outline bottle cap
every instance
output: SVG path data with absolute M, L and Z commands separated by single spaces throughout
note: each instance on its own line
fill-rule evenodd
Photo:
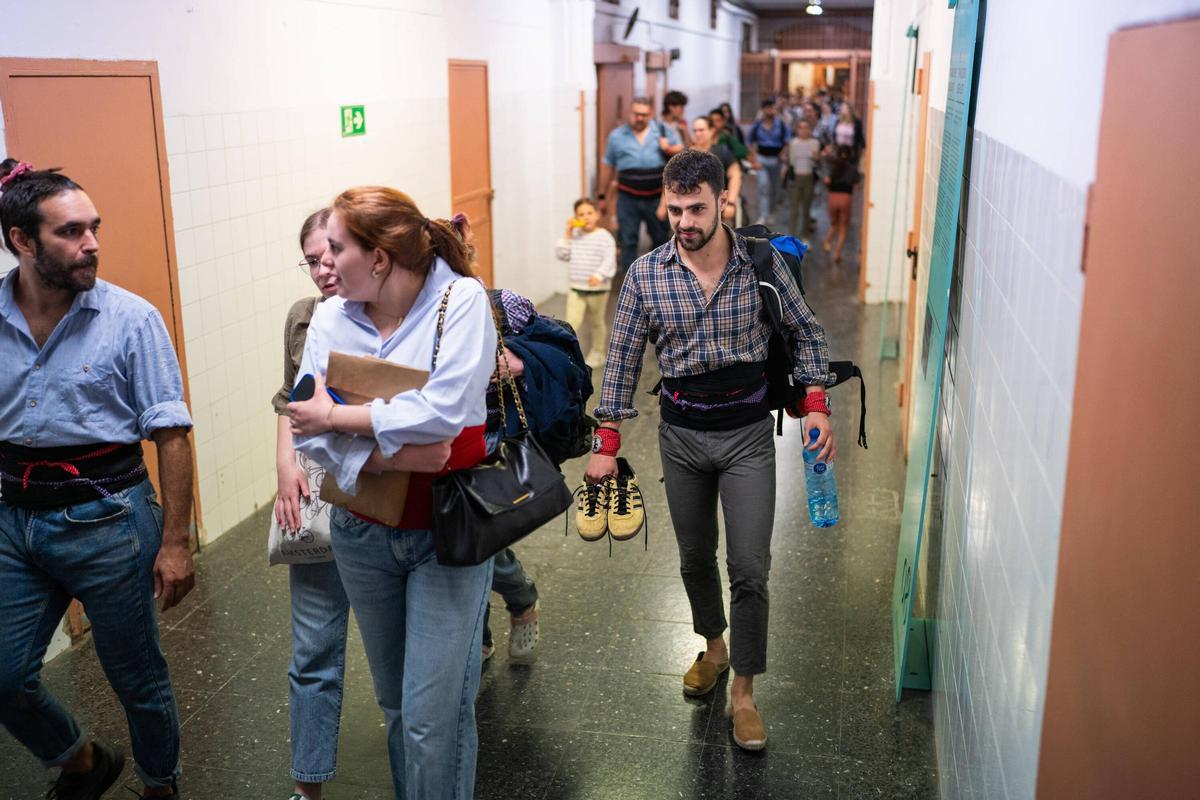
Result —
M 809 432 L 809 442 L 815 442 L 819 438 L 820 432 L 817 428 L 812 428 Z

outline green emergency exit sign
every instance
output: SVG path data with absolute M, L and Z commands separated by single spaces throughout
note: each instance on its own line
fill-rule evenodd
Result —
M 351 106 L 341 106 L 341 137 L 361 136 L 366 134 L 365 105 L 353 105 Z

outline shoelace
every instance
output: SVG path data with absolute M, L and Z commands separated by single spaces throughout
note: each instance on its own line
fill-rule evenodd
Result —
M 582 511 L 588 516 L 595 516 L 601 507 L 607 506 L 607 494 L 609 490 L 608 480 L 595 483 L 583 483 L 572 493 L 577 501 L 577 508 Z
M 582 498 L 585 509 L 586 516 L 594 516 L 597 512 L 597 508 L 600 503 L 603 487 L 601 483 L 588 484 Z
M 600 507 L 607 507 L 607 480 L 596 483 L 582 483 L 572 494 L 575 499 L 578 510 L 583 511 L 589 517 L 598 515 Z M 564 515 L 564 536 L 569 536 L 569 515 Z
M 629 513 L 629 497 L 628 478 L 624 476 L 618 476 L 616 479 L 616 513 L 620 515 L 625 515 Z

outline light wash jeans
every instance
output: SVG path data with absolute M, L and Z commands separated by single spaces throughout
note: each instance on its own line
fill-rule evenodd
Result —
M 764 220 L 768 225 L 775 206 L 776 199 L 780 190 L 781 174 L 781 161 L 779 156 L 759 155 L 759 161 L 763 167 L 757 173 L 758 202 L 757 217 Z
M 289 571 L 292 620 L 292 658 L 288 672 L 291 743 L 291 775 L 293 779 L 308 783 L 323 783 L 333 779 L 336 773 L 336 755 L 343 695 L 349 602 L 343 587 L 336 563 L 292 564 Z
M 167 664 L 161 648 L 153 594 L 153 568 L 162 539 L 162 511 L 149 480 L 110 496 L 60 509 L 31 511 L 0 502 L 0 720 L 6 729 L 49 769 L 69 762 L 89 740 L 71 714 L 47 691 L 39 678 L 45 652 L 72 597 L 78 597 L 87 608 L 96 652 L 108 680 L 126 712 L 137 776 L 149 787 L 165 787 L 179 776 L 179 722 Z
M 341 508 L 333 508 L 331 530 L 338 568 L 361 632 L 379 704 L 384 713 L 396 800 L 468 800 L 473 797 L 478 741 L 475 719 L 475 703 L 480 681 L 482 624 L 493 571 L 492 559 L 474 567 L 448 567 L 437 564 L 431 530 L 400 530 L 358 519 Z

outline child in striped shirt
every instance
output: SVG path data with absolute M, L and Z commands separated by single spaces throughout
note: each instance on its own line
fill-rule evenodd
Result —
M 591 329 L 590 351 L 586 359 L 588 366 L 598 368 L 604 363 L 608 336 L 606 316 L 612 278 L 616 275 L 616 243 L 610 231 L 598 227 L 600 215 L 594 203 L 588 198 L 582 198 L 574 204 L 575 217 L 568 221 L 564 238 L 557 243 L 556 254 L 559 259 L 569 263 L 569 288 L 566 310 L 567 321 L 578 335 L 586 316 L 590 317 Z

